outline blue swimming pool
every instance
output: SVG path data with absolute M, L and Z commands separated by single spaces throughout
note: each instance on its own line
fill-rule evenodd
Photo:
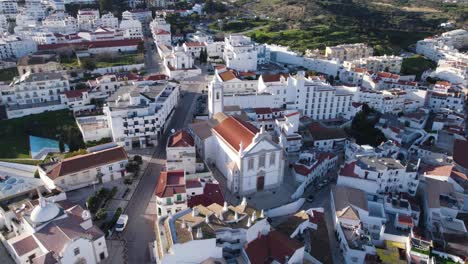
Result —
M 60 152 L 59 145 L 59 141 L 51 139 L 33 136 L 29 136 L 30 149 L 31 157 L 34 159 L 43 159 L 48 153 L 55 152 Z M 68 146 L 65 143 L 65 151 L 69 150 Z

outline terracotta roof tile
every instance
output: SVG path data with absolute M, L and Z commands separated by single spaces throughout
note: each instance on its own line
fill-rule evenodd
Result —
M 185 174 L 183 170 L 179 170 L 175 171 L 161 171 L 159 179 L 156 188 L 155 195 L 162 198 L 165 197 L 171 197 L 175 194 L 180 194 L 186 192 Z
M 296 240 L 290 238 L 286 235 L 276 230 L 272 231 L 266 235 L 262 235 L 248 244 L 245 250 L 249 259 L 251 264 L 257 264 L 272 263 L 274 260 L 282 264 L 285 260 L 286 256 L 290 257 L 300 248 L 304 246 Z
M 94 152 L 65 159 L 59 162 L 48 171 L 47 172 L 48 178 L 55 179 L 62 176 L 78 172 L 87 169 L 93 168 L 112 163 L 123 160 L 127 160 L 128 158 L 127 154 L 123 147 L 120 146 L 116 147 Z
M 193 147 L 194 145 L 194 140 L 190 134 L 186 131 L 185 130 L 181 130 L 177 132 L 169 137 L 168 143 L 168 147 Z
M 21 256 L 37 248 L 38 248 L 38 246 L 33 236 L 31 235 L 30 235 L 16 242 L 12 245 L 18 256 Z
M 199 205 L 208 206 L 214 203 L 219 204 L 217 205 L 223 206 L 225 201 L 223 195 L 219 186 L 219 184 L 211 183 L 206 183 L 203 192 L 203 194 L 199 195 L 192 196 L 188 201 L 188 205 L 189 207 L 193 207 Z
M 279 82 L 282 76 L 287 80 L 289 76 L 287 75 L 289 74 L 263 74 L 262 76 L 263 82 L 267 83 L 270 82 Z
M 237 151 L 239 151 L 241 141 L 244 146 L 244 148 L 251 144 L 254 137 L 258 131 L 258 129 L 250 123 L 243 121 L 236 117 L 231 116 L 225 119 L 212 129 L 227 142 L 231 147 Z
M 229 81 L 235 79 L 236 79 L 236 77 L 234 73 L 232 72 L 234 71 L 228 70 L 230 71 L 226 71 L 218 74 L 223 81 Z
M 65 96 L 68 98 L 75 98 L 80 97 L 84 94 L 83 93 L 88 91 L 88 89 L 79 89 L 77 90 L 72 90 L 64 92 Z

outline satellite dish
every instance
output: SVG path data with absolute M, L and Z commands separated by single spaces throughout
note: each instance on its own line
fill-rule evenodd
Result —
M 175 129 L 171 129 L 171 133 L 174 134 L 176 132 Z

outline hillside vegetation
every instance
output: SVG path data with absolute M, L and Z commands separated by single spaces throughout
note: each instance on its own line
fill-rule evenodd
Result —
M 326 46 L 348 43 L 364 42 L 374 46 L 377 55 L 397 53 L 414 43 L 418 40 L 441 32 L 440 24 L 449 20 L 456 22 L 459 27 L 466 23 L 468 11 L 468 4 L 449 4 L 433 1 L 411 0 L 385 0 L 377 1 L 363 0 L 359 1 L 345 0 L 326 1 L 314 0 L 262 0 L 252 1 L 242 0 L 235 3 L 239 11 L 244 13 L 270 19 L 269 25 L 248 33 L 252 37 L 259 42 L 274 43 L 290 46 L 294 49 L 301 51 L 308 49 L 322 49 Z

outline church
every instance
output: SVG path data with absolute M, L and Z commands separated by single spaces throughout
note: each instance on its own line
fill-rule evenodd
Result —
M 284 168 L 283 152 L 281 147 L 272 140 L 271 136 L 262 126 L 260 130 L 251 124 L 234 116 L 226 117 L 212 128 L 211 150 L 208 158 L 218 169 L 223 174 L 227 181 L 227 187 L 232 193 L 236 193 L 240 195 L 245 195 L 264 190 L 276 188 L 283 182 Z

